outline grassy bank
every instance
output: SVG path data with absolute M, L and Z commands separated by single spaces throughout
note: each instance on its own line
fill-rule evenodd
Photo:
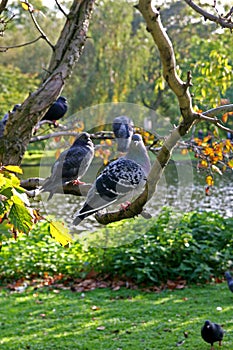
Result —
M 223 325 L 225 332 L 223 343 L 224 350 L 232 350 L 233 322 L 232 316 L 233 308 L 233 296 L 228 289 L 226 283 L 214 285 L 194 286 L 181 290 L 172 291 L 168 290 L 160 293 L 147 293 L 136 290 L 131 290 L 123 288 L 117 291 L 106 289 L 98 289 L 84 293 L 79 293 L 68 290 L 53 289 L 49 287 L 35 290 L 31 286 L 22 293 L 12 292 L 3 288 L 0 292 L 1 296 L 0 304 L 1 314 L 0 329 L 1 335 L 0 346 L 1 350 L 20 350 L 24 349 L 43 350 L 63 350 L 67 349 L 88 350 L 102 349 L 107 350 L 147 350 L 158 349 L 163 350 L 176 349 L 179 344 L 181 349 L 209 350 L 210 346 L 201 339 L 200 332 L 201 326 L 207 318 Z

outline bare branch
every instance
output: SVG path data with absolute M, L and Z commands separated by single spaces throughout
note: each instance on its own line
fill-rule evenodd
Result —
M 81 196 L 86 196 L 88 191 L 89 190 L 91 185 L 90 184 L 86 184 L 74 185 L 71 183 L 67 184 L 64 184 L 62 188 L 58 188 L 56 189 L 56 193 L 72 194 L 72 195 Z M 30 179 L 21 180 L 20 184 L 26 191 L 27 189 L 27 194 L 31 197 L 35 197 L 37 194 L 37 189 L 40 187 L 44 180 L 43 178 L 28 178 Z
M 228 113 L 229 112 L 233 112 L 233 104 L 229 104 L 227 105 L 223 105 L 206 111 L 202 113 L 202 115 L 212 117 L 217 115 L 221 113 L 222 114 Z
M 0 52 L 5 52 L 9 50 L 10 49 L 18 48 L 21 47 L 33 44 L 34 43 L 43 38 L 41 37 L 43 36 L 39 36 L 39 37 L 29 42 L 28 42 L 21 44 L 10 46 L 4 47 L 0 46 Z
M 39 25 L 33 13 L 33 10 L 30 10 L 30 6 L 29 8 L 29 12 L 31 16 L 33 22 L 36 28 L 39 32 L 41 34 L 41 38 L 45 40 L 49 45 L 52 49 L 54 52 L 54 46 L 50 41 Z
M 63 14 L 66 18 L 67 16 L 67 15 L 57 0 L 55 0 L 56 4 L 58 8 Z
M 185 0 L 185 1 L 187 4 L 189 6 L 204 17 L 205 20 L 208 20 L 207 19 L 220 25 L 221 27 L 226 28 L 233 29 L 233 24 L 229 19 L 228 21 L 228 17 L 221 17 L 213 15 L 208 12 L 204 10 L 196 4 L 191 0 Z
M 221 123 L 217 117 L 209 117 L 203 114 L 199 114 L 199 118 L 200 120 L 208 122 L 214 124 L 220 129 L 226 132 L 232 133 L 233 135 L 233 130 L 229 129 L 231 128 L 226 127 Z

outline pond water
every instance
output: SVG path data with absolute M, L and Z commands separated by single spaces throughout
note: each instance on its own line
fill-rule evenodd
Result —
M 218 212 L 222 215 L 228 217 L 232 217 L 233 209 L 233 193 L 232 178 L 233 172 L 229 170 L 225 172 L 223 176 L 216 174 L 214 179 L 215 183 L 210 192 L 212 194 L 206 197 L 205 190 L 205 173 L 197 171 L 193 162 L 189 161 L 182 161 L 178 162 L 171 161 L 167 167 L 154 195 L 150 201 L 146 204 L 146 210 L 151 216 L 156 217 L 164 206 L 168 206 L 173 208 L 178 213 L 188 212 L 192 210 L 205 211 L 211 211 Z M 75 213 L 81 206 L 84 201 L 84 197 L 79 197 L 71 195 L 55 194 L 53 198 L 47 203 L 47 194 L 43 194 L 42 201 L 37 198 L 31 202 L 33 206 L 40 209 L 40 213 L 54 216 L 58 219 L 62 219 L 70 226 Z M 94 217 L 90 216 L 83 221 L 72 233 L 80 233 L 84 231 L 92 231 L 101 226 L 96 221 Z M 33 166 L 34 167 L 24 166 L 24 178 L 39 176 L 39 167 Z M 83 181 L 92 182 L 96 175 L 96 171 L 92 168 L 86 175 Z M 50 166 L 46 171 L 50 172 Z

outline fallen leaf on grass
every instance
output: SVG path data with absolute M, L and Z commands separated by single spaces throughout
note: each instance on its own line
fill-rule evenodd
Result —
M 105 330 L 106 327 L 104 326 L 100 326 L 96 328 L 96 330 L 101 331 Z
M 90 308 L 95 311 L 97 310 L 100 310 L 100 307 L 99 307 L 95 305 L 94 305 Z

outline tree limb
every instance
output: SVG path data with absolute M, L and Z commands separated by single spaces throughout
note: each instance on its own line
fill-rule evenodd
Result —
M 28 42 L 21 44 L 15 45 L 4 47 L 5 46 L 0 46 L 0 50 L 1 52 L 5 52 L 9 50 L 10 49 L 18 48 L 21 47 L 33 44 L 39 40 L 42 39 L 42 36 L 40 36 L 35 39 L 29 42 Z
M 196 4 L 191 0 L 185 0 L 185 1 L 187 4 L 189 6 L 198 13 L 203 16 L 206 21 L 207 19 L 220 25 L 221 27 L 226 28 L 233 29 L 233 23 L 227 18 L 229 17 L 222 17 L 213 15 L 208 12 L 204 10 Z
M 0 3 L 0 15 L 6 8 L 6 6 L 8 2 L 8 0 L 2 0 Z

